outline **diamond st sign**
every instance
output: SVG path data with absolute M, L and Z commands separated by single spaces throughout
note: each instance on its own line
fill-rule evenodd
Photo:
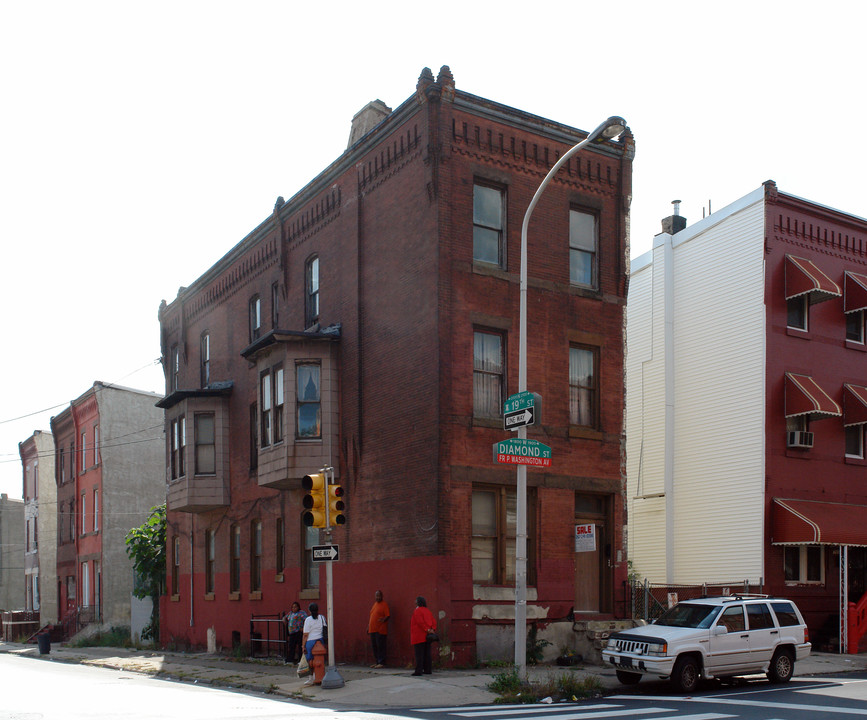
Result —
M 551 448 L 535 440 L 529 439 L 513 438 L 493 443 L 493 461 L 500 463 L 524 465 L 543 467 L 550 467 L 552 455 Z

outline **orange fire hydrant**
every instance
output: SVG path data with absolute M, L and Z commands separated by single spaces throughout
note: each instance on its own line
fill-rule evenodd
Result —
M 327 650 L 324 646 L 321 641 L 317 641 L 314 645 L 312 651 L 313 659 L 310 665 L 314 683 L 320 686 L 325 675 L 326 667 L 326 662 L 325 658 L 327 654 Z

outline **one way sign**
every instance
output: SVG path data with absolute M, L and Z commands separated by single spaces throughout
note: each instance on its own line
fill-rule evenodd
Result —
M 337 561 L 339 557 L 339 546 L 335 545 L 329 545 L 325 546 L 312 546 L 312 560 L 315 562 L 320 562 Z
M 504 413 L 504 429 L 508 430 L 535 424 L 535 407 L 531 406 L 526 408 L 509 413 Z

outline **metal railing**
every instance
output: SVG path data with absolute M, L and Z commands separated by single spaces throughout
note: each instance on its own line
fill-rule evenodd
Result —
M 286 624 L 281 614 L 272 614 L 270 615 L 252 615 L 250 622 L 250 655 L 268 657 L 273 656 L 286 658 L 288 653 L 288 641 Z

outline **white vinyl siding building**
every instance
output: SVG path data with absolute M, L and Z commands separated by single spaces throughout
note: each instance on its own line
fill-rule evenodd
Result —
M 743 581 L 760 582 L 764 575 L 762 558 L 764 497 L 765 371 L 764 219 L 763 188 L 674 235 L 663 233 L 655 237 L 652 250 L 633 261 L 627 310 L 626 408 L 629 556 L 638 575 L 657 583 L 688 584 Z

